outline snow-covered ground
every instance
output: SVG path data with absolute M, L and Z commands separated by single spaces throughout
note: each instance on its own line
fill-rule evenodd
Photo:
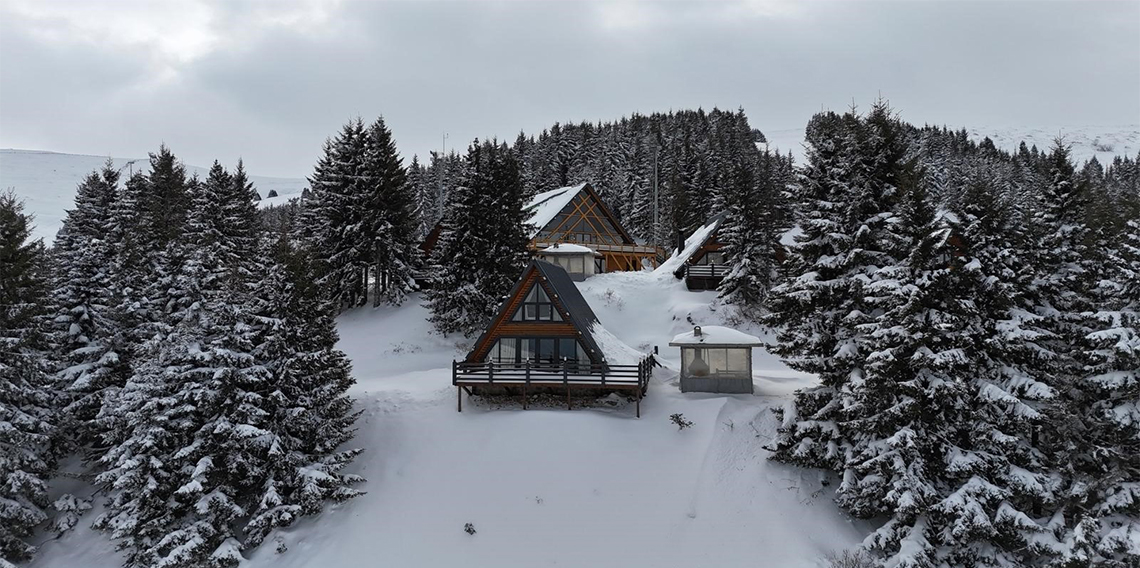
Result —
M 95 169 L 100 169 L 107 160 L 106 156 L 83 155 L 12 149 L 0 149 L 0 190 L 12 189 L 25 200 L 27 210 L 35 215 L 36 230 L 33 236 L 51 242 L 61 225 L 66 210 L 73 208 L 76 189 L 85 176 Z M 250 179 L 263 199 L 272 190 L 276 190 L 280 197 L 264 200 L 262 205 L 282 202 L 299 195 L 308 183 L 303 179 L 266 177 L 251 175 Z M 121 169 L 123 183 L 131 171 L 148 171 L 149 163 L 146 158 L 136 159 L 113 158 L 114 167 Z M 187 166 L 187 175 L 197 174 L 204 179 L 208 173 L 208 167 Z M 223 164 L 232 169 L 237 162 Z
M 1140 150 L 1140 125 L 1047 127 L 1001 126 L 967 128 L 968 136 L 978 142 L 989 136 L 997 147 L 1012 152 L 1016 151 L 1023 140 L 1030 147 L 1036 145 L 1039 150 L 1046 151 L 1052 146 L 1054 138 L 1060 136 L 1066 144 L 1071 145 L 1073 160 L 1079 165 L 1095 156 L 1104 165 L 1110 164 L 1115 156 L 1127 156 L 1135 158 Z M 764 131 L 770 148 L 782 154 L 792 153 L 798 165 L 804 162 L 803 142 L 804 138 L 804 128 Z
M 732 566 L 818 567 L 825 552 L 855 546 L 870 529 L 865 523 L 847 520 L 833 503 L 819 473 L 770 462 L 763 447 L 775 433 L 776 421 L 769 409 L 812 380 L 757 348 L 754 361 L 756 395 L 681 394 L 676 384 L 679 353 L 667 341 L 696 324 L 723 325 L 726 319 L 712 292 L 690 292 L 666 270 L 598 275 L 578 284 L 605 328 L 631 347 L 646 352 L 658 346 L 665 368 L 656 370 L 638 420 L 627 403 L 589 408 L 490 408 L 484 403 L 465 399 L 463 413 L 456 412 L 456 391 L 450 384 L 450 360 L 462 357 L 470 342 L 432 334 L 418 295 L 399 308 L 359 309 L 339 318 L 340 346 L 352 358 L 357 385 L 352 392 L 362 412 L 353 446 L 366 448 L 351 469 L 367 477 L 366 494 L 304 521 L 282 534 L 288 553 L 278 554 L 272 541 L 253 553 L 245 566 L 277 568 L 351 566 L 651 566 L 655 567 Z M 90 514 L 75 532 L 45 544 L 33 566 L 115 567 L 121 562 L 106 538 L 89 530 Z M 668 420 L 672 413 L 682 413 L 694 426 L 681 431 Z M 473 523 L 476 535 L 463 533 L 464 523 Z M 763 338 L 763 329 L 737 327 Z

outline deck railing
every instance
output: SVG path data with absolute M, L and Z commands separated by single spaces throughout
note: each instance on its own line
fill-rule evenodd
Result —
M 722 278 L 729 273 L 729 267 L 726 265 L 710 264 L 712 265 L 687 265 L 686 270 L 686 275 L 690 277 L 701 278 Z
M 559 362 L 537 362 L 528 360 L 519 364 L 488 361 L 484 362 L 452 362 L 453 383 L 459 390 L 458 410 L 462 412 L 462 393 L 470 387 L 488 386 L 522 387 L 523 407 L 527 408 L 527 395 L 530 387 L 564 387 L 567 393 L 567 406 L 571 407 L 570 388 L 635 389 L 637 416 L 640 417 L 640 401 L 647 389 L 652 372 L 652 361 L 647 357 L 636 364 L 618 365 L 583 364 L 576 361 L 563 360 Z

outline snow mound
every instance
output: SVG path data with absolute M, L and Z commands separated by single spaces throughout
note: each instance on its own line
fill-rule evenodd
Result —
M 583 254 L 585 253 L 596 254 L 595 250 L 585 246 L 565 243 L 557 244 L 541 249 L 539 252 L 543 254 Z
M 597 343 L 607 362 L 614 365 L 631 365 L 636 364 L 647 355 L 638 351 L 623 342 L 607 330 L 599 323 L 594 323 L 589 331 Z

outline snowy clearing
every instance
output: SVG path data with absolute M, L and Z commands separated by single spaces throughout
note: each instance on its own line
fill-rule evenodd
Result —
M 824 553 L 857 545 L 871 527 L 844 517 L 833 503 L 821 472 L 797 469 L 768 461 L 764 445 L 774 436 L 777 421 L 769 409 L 812 380 L 757 348 L 754 363 L 756 395 L 681 394 L 676 384 L 679 351 L 667 341 L 697 324 L 728 325 L 711 292 L 690 292 L 668 272 L 660 271 L 599 275 L 577 284 L 605 327 L 630 348 L 647 353 L 657 345 L 664 368 L 657 369 L 638 420 L 624 401 L 611 397 L 594 408 L 520 410 L 507 401 L 492 409 L 483 401 L 465 400 L 463 413 L 455 412 L 456 392 L 450 383 L 450 361 L 463 355 L 470 342 L 432 333 L 418 295 L 399 308 L 358 309 L 339 318 L 340 346 L 352 358 L 357 384 L 353 393 L 362 412 L 353 446 L 367 449 L 348 470 L 366 476 L 365 495 L 304 520 L 280 535 L 289 552 L 277 554 L 272 540 L 253 553 L 245 566 L 281 568 L 372 565 L 381 557 L 388 566 L 821 566 Z M 68 536 L 46 543 L 31 566 L 117 567 L 121 561 L 109 540 L 87 528 L 98 506 Z M 668 420 L 672 413 L 682 413 L 694 426 L 681 431 Z M 764 337 L 762 330 L 740 327 L 743 331 Z M 475 535 L 464 533 L 465 523 L 472 523 Z

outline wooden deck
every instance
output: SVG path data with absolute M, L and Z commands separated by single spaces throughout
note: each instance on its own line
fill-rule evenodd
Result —
M 714 290 L 718 288 L 725 275 L 727 275 L 729 269 L 727 265 L 717 265 L 685 265 L 685 276 L 686 287 L 690 290 Z
M 523 396 L 523 409 L 527 408 L 528 391 L 531 387 L 564 388 L 566 392 L 568 409 L 572 408 L 570 393 L 573 388 L 611 389 L 620 390 L 634 390 L 636 398 L 636 415 L 640 418 L 640 402 L 646 391 L 652 372 L 652 363 L 647 356 L 635 365 L 611 365 L 581 364 L 564 361 L 560 364 L 540 364 L 527 361 L 520 365 L 488 362 L 472 363 L 453 361 L 453 385 L 458 387 L 458 411 L 462 413 L 462 396 L 465 389 L 470 395 L 473 387 L 486 386 L 521 387 Z

